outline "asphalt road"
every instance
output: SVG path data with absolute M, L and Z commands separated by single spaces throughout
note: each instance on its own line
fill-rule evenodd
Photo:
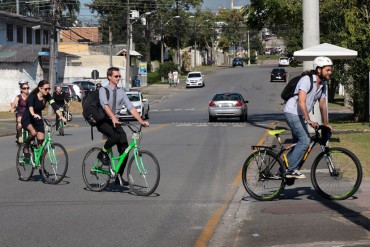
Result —
M 266 130 L 272 123 L 282 118 L 279 96 L 284 83 L 269 83 L 269 74 L 271 68 L 263 67 L 223 69 L 207 76 L 205 88 L 185 89 L 169 98 L 152 106 L 150 116 L 151 127 L 145 129 L 141 147 L 154 153 L 159 161 L 161 169 L 161 181 L 155 193 L 149 197 L 139 197 L 131 193 L 128 187 L 118 187 L 112 183 L 105 191 L 97 193 L 86 190 L 81 173 L 81 165 L 84 155 L 91 147 L 104 145 L 100 134 L 95 131 L 95 140 L 90 140 L 90 127 L 82 123 L 79 128 L 67 128 L 65 137 L 55 136 L 55 141 L 63 144 L 67 149 L 69 156 L 69 168 L 66 179 L 57 185 L 44 184 L 36 174 L 30 182 L 18 181 L 15 166 L 16 147 L 13 143 L 14 136 L 0 137 L 0 153 L 1 157 L 0 176 L 0 207 L 2 212 L 0 218 L 0 246 L 200 246 L 207 243 L 215 232 L 222 231 L 227 232 L 219 221 L 240 187 L 240 170 L 245 159 L 250 153 L 250 146 L 259 142 Z M 248 122 L 241 123 L 236 120 L 225 120 L 214 123 L 208 123 L 207 105 L 213 94 L 227 91 L 236 91 L 242 93 L 245 99 L 250 100 Z M 258 213 L 258 207 L 249 204 L 243 209 Z M 127 128 L 128 137 L 130 132 Z

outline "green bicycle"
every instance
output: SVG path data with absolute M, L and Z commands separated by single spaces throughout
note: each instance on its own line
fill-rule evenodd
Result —
M 128 157 L 129 153 L 133 150 L 133 155 L 127 165 L 127 178 L 130 188 L 136 195 L 143 196 L 149 196 L 155 191 L 159 183 L 160 177 L 160 169 L 159 164 L 155 156 L 150 152 L 145 150 L 141 150 L 139 146 L 143 133 L 141 132 L 142 126 L 139 127 L 126 123 L 129 129 L 133 132 L 132 137 L 132 141 L 123 153 L 117 157 L 113 157 L 113 153 L 112 149 L 109 150 L 109 154 L 111 162 L 111 166 L 104 166 L 97 158 L 98 153 L 101 151 L 101 148 L 95 147 L 89 150 L 85 156 L 82 165 L 82 173 L 84 181 L 87 187 L 93 191 L 99 192 L 105 189 L 109 183 L 110 180 L 116 178 L 119 170 L 125 158 Z
M 52 122 L 44 118 L 42 120 L 46 123 L 45 132 L 45 139 L 42 144 L 38 147 L 34 143 L 30 145 L 30 152 L 31 156 L 30 158 L 26 158 L 23 153 L 23 149 L 26 143 L 22 143 L 19 148 L 17 154 L 16 164 L 17 172 L 21 181 L 28 181 L 32 176 L 35 169 L 40 169 L 40 174 L 45 182 L 51 184 L 57 184 L 62 181 L 66 174 L 68 167 L 68 155 L 66 149 L 61 144 L 52 142 L 52 130 L 55 125 L 50 123 Z

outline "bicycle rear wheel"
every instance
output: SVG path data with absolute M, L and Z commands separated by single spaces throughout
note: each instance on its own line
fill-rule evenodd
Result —
M 31 178 L 33 174 L 34 168 L 32 164 L 32 157 L 31 159 L 27 159 L 24 157 L 23 150 L 23 149 L 25 145 L 24 143 L 20 145 L 17 152 L 16 165 L 18 175 L 20 180 L 23 181 L 27 181 Z
M 127 174 L 128 180 L 130 187 L 134 193 L 140 196 L 148 196 L 152 194 L 156 189 L 159 183 L 160 177 L 160 169 L 159 164 L 155 156 L 151 152 L 143 150 L 137 150 L 137 159 L 135 159 L 135 156 L 131 157 L 131 158 L 128 164 Z
M 246 160 L 243 166 L 242 174 L 242 178 L 243 184 L 246 190 L 250 196 L 257 200 L 262 201 L 266 201 L 273 200 L 279 196 L 285 187 L 285 182 L 283 176 L 285 173 L 285 167 L 283 163 L 279 157 L 277 157 L 275 153 L 269 150 L 260 150 L 251 154 Z
M 46 145 L 44 150 L 41 162 L 41 174 L 44 181 L 49 184 L 57 184 L 62 181 L 66 174 L 68 167 L 68 155 L 66 150 L 61 144 L 55 143 Z
M 109 167 L 107 166 L 103 166 L 103 165 L 97 158 L 98 153 L 101 151 L 101 148 L 94 147 L 88 151 L 84 158 L 82 166 L 82 173 L 84 181 L 86 185 L 90 190 L 94 191 L 99 192 L 105 189 L 109 183 L 111 177 L 110 176 Z
M 338 147 L 330 148 L 324 153 L 321 153 L 315 160 L 311 169 L 311 180 L 316 191 L 323 197 L 332 200 L 343 200 L 352 196 L 359 189 L 362 179 L 362 168 L 360 162 L 353 153 L 346 149 Z M 329 167 L 334 170 L 331 174 L 329 170 Z

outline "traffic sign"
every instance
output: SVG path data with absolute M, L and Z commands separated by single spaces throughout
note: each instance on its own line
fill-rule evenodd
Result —
M 91 77 L 95 80 L 99 78 L 99 72 L 97 70 L 93 70 L 91 74 Z

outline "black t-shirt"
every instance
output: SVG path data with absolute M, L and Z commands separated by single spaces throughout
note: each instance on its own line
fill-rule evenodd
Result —
M 28 96 L 27 101 L 27 106 L 23 115 L 26 118 L 30 116 L 30 114 L 29 107 L 33 107 L 34 113 L 39 115 L 42 116 L 42 110 L 44 110 L 46 106 L 46 103 L 49 102 L 49 103 L 55 111 L 59 109 L 54 100 L 51 96 L 52 95 L 48 94 L 41 100 L 38 99 L 37 93 L 32 93 Z
M 55 92 L 53 93 L 53 97 L 55 101 L 58 106 L 62 106 L 66 103 L 64 102 L 68 102 L 69 100 L 66 93 L 62 91 L 59 95 L 57 92 Z

